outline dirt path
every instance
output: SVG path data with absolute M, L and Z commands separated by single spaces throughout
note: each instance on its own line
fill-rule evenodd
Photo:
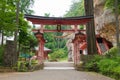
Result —
M 0 80 L 114 80 L 112 79 L 111 79 L 102 75 L 96 73 L 90 72 L 83 72 L 77 71 L 73 69 L 65 69 L 67 70 L 63 69 L 43 69 L 45 70 L 41 70 L 32 72 L 28 72 L 22 73 L 23 72 L 19 73 L 0 73 Z M 57 65 L 62 65 L 62 63 L 60 64 L 57 63 Z M 63 64 L 65 68 L 67 66 Z
M 17 73 L 7 74 L 3 74 L 1 75 L 0 73 L 0 80 L 114 80 L 107 77 L 103 76 L 102 75 L 90 72 L 81 72 L 73 70 L 41 70 L 39 71 L 32 72 L 22 73 Z

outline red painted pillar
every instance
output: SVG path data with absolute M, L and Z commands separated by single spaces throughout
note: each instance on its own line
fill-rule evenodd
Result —
M 79 46 L 78 42 L 75 42 L 74 45 L 74 63 L 75 65 L 79 64 L 80 60 L 79 47 Z
M 41 40 L 40 39 L 39 44 L 38 57 L 39 63 L 42 64 L 44 59 L 44 41 Z
M 77 41 L 76 47 L 77 45 L 76 49 L 77 51 L 76 50 L 77 59 L 76 64 L 79 64 L 80 60 L 79 48 L 79 42 Z
M 42 64 L 44 59 L 44 42 L 42 41 L 39 42 L 39 46 L 38 57 L 39 63 Z
M 44 59 L 44 42 L 42 42 L 41 46 L 41 50 L 42 62 Z
M 40 32 L 43 33 L 44 25 L 41 24 L 40 28 Z
M 77 54 L 76 50 L 77 52 L 76 47 L 76 43 L 74 41 L 74 63 L 76 66 L 77 62 L 77 55 L 76 52 Z
M 40 64 L 41 62 L 42 64 L 41 60 L 41 42 L 39 40 L 39 48 L 37 57 Z

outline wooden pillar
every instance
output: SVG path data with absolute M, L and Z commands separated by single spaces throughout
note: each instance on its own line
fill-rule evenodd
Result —
M 78 64 L 80 60 L 79 49 L 79 44 L 78 40 L 75 40 L 74 43 L 74 64 L 77 65 Z M 78 25 L 74 25 L 75 34 L 76 33 L 78 33 Z M 76 37 L 75 36 L 75 38 L 76 38 Z
M 41 49 L 41 50 L 42 62 L 44 59 L 44 42 L 42 42 Z
M 77 62 L 77 52 L 76 47 L 77 49 L 76 43 L 74 43 L 74 63 L 76 66 Z
M 92 21 L 87 23 L 86 27 L 87 41 L 87 46 L 88 54 L 96 54 L 97 53 L 96 40 L 95 32 L 94 19 L 92 19 Z M 85 8 L 85 12 L 86 16 L 93 15 L 94 15 L 93 1 L 94 0 L 84 0 Z
M 41 65 L 42 62 L 42 57 L 41 53 L 42 55 L 41 50 L 41 42 L 39 42 L 39 47 L 38 54 L 37 58 L 38 56 L 38 60 Z
M 39 63 L 42 64 L 44 59 L 44 42 L 42 41 L 40 41 L 39 44 L 38 57 Z
M 74 44 L 74 63 L 75 65 L 79 64 L 80 60 L 79 47 L 79 43 L 80 42 L 76 41 L 72 44 Z
M 79 64 L 80 60 L 79 48 L 79 42 L 77 41 L 76 47 L 77 46 L 76 48 L 77 52 L 76 50 L 77 58 L 76 64 Z

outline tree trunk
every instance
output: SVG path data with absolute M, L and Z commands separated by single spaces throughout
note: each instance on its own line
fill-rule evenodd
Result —
M 1 44 L 3 47 L 4 41 L 4 35 L 2 30 L 1 34 L 2 36 Z
M 115 12 L 116 24 L 116 41 L 117 43 L 118 53 L 120 56 L 120 46 L 119 37 L 120 39 L 119 32 L 119 18 L 118 20 L 119 13 L 118 0 L 115 0 Z
M 2 43 L 2 30 L 0 30 L 0 46 Z
M 18 33 L 19 21 L 19 0 L 18 0 L 16 4 L 16 9 L 17 7 L 16 14 L 16 28 L 17 26 L 14 36 L 15 36 L 14 41 L 14 48 L 15 48 L 14 52 L 15 50 L 14 54 L 16 54 L 14 56 L 16 57 L 13 57 L 15 61 L 12 62 L 16 62 L 18 59 L 18 54 L 19 56 L 18 49 L 18 45 L 17 47 L 18 43 Z
M 91 21 L 87 23 L 86 27 L 87 41 L 87 48 L 88 54 L 96 54 L 97 52 L 96 41 L 95 28 L 94 23 L 94 19 L 91 20 Z M 85 12 L 86 16 L 94 15 L 93 1 L 94 0 L 84 0 L 85 8 Z
M 3 32 L 4 31 L 0 30 L 0 35 L 1 43 L 0 43 L 3 47 L 4 37 Z

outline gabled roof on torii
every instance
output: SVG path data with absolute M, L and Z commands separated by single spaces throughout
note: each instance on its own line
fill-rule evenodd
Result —
M 25 15 L 25 17 L 29 22 L 30 20 L 33 24 L 37 24 L 50 25 L 58 25 L 56 24 L 65 25 L 81 25 L 85 24 L 90 21 L 92 21 L 90 20 L 94 18 L 94 17 L 90 15 L 91 16 L 84 16 L 70 17 L 46 17 L 42 16 L 30 15 Z

